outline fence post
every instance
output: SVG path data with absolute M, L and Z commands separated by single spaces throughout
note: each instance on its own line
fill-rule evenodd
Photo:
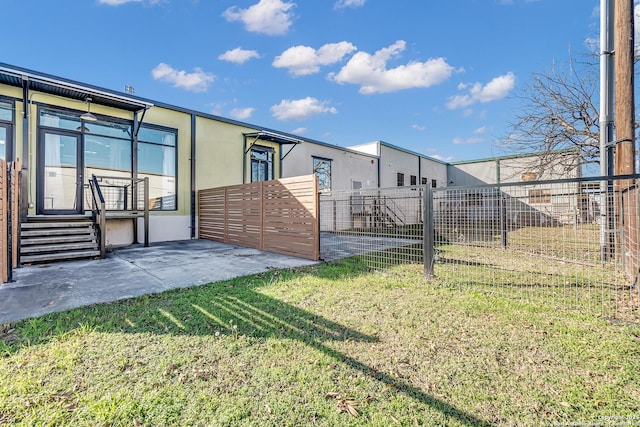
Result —
M 423 250 L 424 274 L 427 279 L 432 279 L 434 276 L 434 229 L 433 206 L 433 193 L 431 189 L 428 185 L 425 185 L 424 190 L 423 215 Z
M 6 197 L 7 213 L 6 244 L 7 254 L 6 263 L 7 261 L 7 274 L 6 281 L 9 282 L 13 281 L 14 256 L 13 255 L 15 250 L 14 231 L 16 227 L 14 215 L 14 205 L 16 202 L 13 189 L 18 184 L 14 182 L 14 172 L 15 162 L 4 163 L 7 170 L 6 177 L 7 177 L 6 186 L 6 192 L 3 193 Z
M 500 214 L 500 221 L 501 237 L 502 247 L 506 249 L 508 244 L 507 237 L 507 213 L 505 197 L 500 190 L 498 186 L 498 195 Z

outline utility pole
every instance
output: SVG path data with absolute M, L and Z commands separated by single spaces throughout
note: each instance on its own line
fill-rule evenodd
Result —
M 615 0 L 615 52 L 616 134 L 615 161 L 614 169 L 616 175 L 635 174 L 635 129 L 634 116 L 635 112 L 634 89 L 634 21 L 633 6 L 634 0 Z M 615 247 L 620 249 L 623 264 L 631 282 L 637 281 L 640 276 L 638 252 L 639 248 L 638 211 L 638 190 L 634 185 L 634 180 L 618 180 L 615 184 L 616 204 L 616 227 L 622 231 Z
M 615 83 L 616 139 L 618 143 L 615 150 L 615 175 L 635 174 L 635 142 L 634 105 L 634 33 L 633 10 L 633 0 L 615 0 Z

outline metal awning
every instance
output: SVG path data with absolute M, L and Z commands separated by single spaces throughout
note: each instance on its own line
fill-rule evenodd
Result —
M 93 86 L 83 84 L 69 80 L 56 77 L 0 63 L 0 84 L 4 84 L 17 87 L 26 87 L 31 90 L 71 99 L 83 101 L 89 96 L 92 103 L 134 112 L 151 108 L 154 104 L 143 100 L 123 95 Z
M 263 131 L 248 133 L 244 133 L 245 136 L 248 137 L 277 143 L 282 144 L 298 144 L 304 142 L 297 138 L 276 133 L 270 131 L 262 130 Z
M 293 149 L 296 145 L 301 144 L 303 140 L 290 136 L 288 136 L 265 130 L 249 133 L 244 133 L 245 141 L 247 137 L 254 139 L 250 146 L 246 149 L 245 154 L 255 145 L 258 140 L 261 140 L 273 142 L 283 145 L 292 145 L 288 152 L 282 156 L 281 155 L 281 160 L 285 158 Z

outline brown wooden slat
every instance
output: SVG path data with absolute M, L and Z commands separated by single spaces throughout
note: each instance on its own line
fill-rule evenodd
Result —
M 0 280 L 5 284 L 8 280 L 8 245 L 8 215 L 7 196 L 9 189 L 7 183 L 7 165 L 5 161 L 0 159 L 0 209 L 0 276 Z
M 269 251 L 319 260 L 318 205 L 317 179 L 315 175 L 306 176 L 202 190 L 198 191 L 199 237 Z
M 12 204 L 11 208 L 12 212 L 11 216 L 13 221 L 12 232 L 12 240 L 13 244 L 12 249 L 12 268 L 18 268 L 19 238 L 19 202 L 18 204 L 19 196 L 19 191 L 20 187 L 19 182 L 20 176 L 20 172 L 22 168 L 22 162 L 18 159 L 12 163 L 12 180 L 11 178 L 12 186 L 11 190 L 12 192 Z

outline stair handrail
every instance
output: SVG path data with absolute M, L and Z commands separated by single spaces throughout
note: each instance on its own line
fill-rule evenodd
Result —
M 119 176 L 98 176 L 94 175 L 92 177 L 98 189 L 105 188 L 101 191 L 102 201 L 105 205 L 103 218 L 130 218 L 134 220 L 134 243 L 138 243 L 137 239 L 138 233 L 138 225 L 137 218 L 142 218 L 144 227 L 144 246 L 148 248 L 149 244 L 149 178 L 131 178 Z M 117 193 L 119 200 L 113 200 L 114 189 L 121 189 L 123 194 Z
M 93 173 L 89 183 L 92 196 L 92 213 L 93 221 L 97 228 L 98 238 L 100 249 L 100 258 L 104 258 L 106 254 L 106 204 L 97 176 Z
M 386 196 L 384 196 L 384 199 L 381 204 L 385 209 L 386 213 L 391 219 L 393 223 L 400 223 L 400 225 L 406 225 L 406 217 L 403 211 L 393 199 L 390 199 Z M 388 202 L 391 202 L 392 207 L 388 207 Z

